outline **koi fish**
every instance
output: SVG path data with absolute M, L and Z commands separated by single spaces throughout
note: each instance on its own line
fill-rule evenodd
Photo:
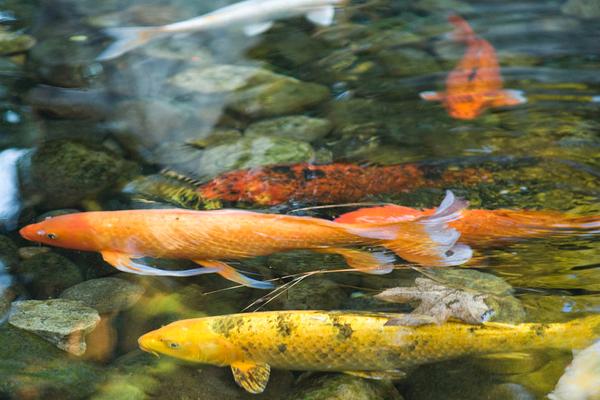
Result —
M 510 106 L 525 103 L 526 99 L 521 91 L 515 90 L 506 90 L 502 88 L 502 80 L 499 70 L 499 66 L 495 50 L 489 42 L 477 36 L 467 22 L 457 15 L 449 16 L 449 22 L 455 26 L 454 38 L 467 44 L 467 49 L 463 57 L 455 69 L 451 71 L 446 80 L 446 92 L 438 92 L 426 91 L 420 93 L 420 97 L 425 100 L 442 102 L 446 108 L 450 116 L 457 119 L 470 120 L 475 118 L 488 108 L 495 107 Z
M 296 202 L 316 204 L 331 204 L 360 201 L 374 195 L 406 192 L 425 187 L 439 187 L 450 183 L 473 184 L 491 181 L 493 177 L 492 173 L 482 168 L 467 167 L 457 170 L 436 166 L 430 166 L 410 163 L 384 166 L 371 165 L 364 166 L 348 163 L 337 163 L 326 165 L 316 165 L 304 163 L 289 165 L 276 165 L 226 172 L 205 183 L 200 183 L 170 171 L 160 174 L 141 177 L 131 182 L 123 189 L 124 193 L 135 196 L 169 202 L 181 207 L 195 209 L 206 209 L 221 208 L 223 203 L 243 205 L 271 206 L 289 202 Z
M 177 321 L 139 337 L 138 344 L 142 350 L 193 362 L 231 367 L 235 381 L 248 392 L 261 393 L 267 385 L 271 368 L 313 371 L 336 371 L 373 379 L 402 378 L 406 369 L 423 364 L 468 356 L 552 348 L 563 349 L 575 349 L 587 346 L 600 335 L 600 314 L 567 322 L 546 324 L 532 323 L 516 324 L 486 323 L 479 325 L 450 322 L 440 325 L 427 323 L 414 326 L 399 325 L 395 322 L 402 314 L 389 314 L 325 311 L 275 311 L 209 317 Z
M 537 238 L 561 234 L 588 233 L 600 233 L 600 216 L 575 217 L 558 212 L 546 211 L 514 210 L 501 209 L 497 210 L 463 210 L 461 217 L 448 224 L 461 233 L 461 242 L 477 247 L 489 244 L 494 241 L 512 240 L 520 238 Z M 379 207 L 365 208 L 343 214 L 333 221 L 346 224 L 357 223 L 361 224 L 372 223 L 410 221 L 432 214 L 433 210 L 418 210 L 413 208 L 394 205 L 388 205 Z
M 207 14 L 180 22 L 160 26 L 148 27 L 133 27 L 107 28 L 104 32 L 117 40 L 96 58 L 100 61 L 110 60 L 143 45 L 156 38 L 181 33 L 210 30 L 238 26 L 242 27 L 245 34 L 249 36 L 257 35 L 266 31 L 272 26 L 274 20 L 305 14 L 307 19 L 317 25 L 327 26 L 332 23 L 335 12 L 334 6 L 342 3 L 347 0 L 246 0 L 220 8 Z
M 271 288 L 273 284 L 255 280 L 241 274 L 222 260 L 236 260 L 286 251 L 304 249 L 341 255 L 351 267 L 363 272 L 378 274 L 392 272 L 394 259 L 391 255 L 379 252 L 369 253 L 347 247 L 365 245 L 381 245 L 409 261 L 428 266 L 447 266 L 463 264 L 472 256 L 469 246 L 456 244 L 459 233 L 446 225 L 456 218 L 467 204 L 448 192 L 440 207 L 430 216 L 412 221 L 362 225 L 358 224 L 346 225 L 318 218 L 259 213 L 239 210 L 196 211 L 179 209 L 133 210 L 77 213 L 58 216 L 21 228 L 20 233 L 26 239 L 64 248 L 100 252 L 105 261 L 120 270 L 136 274 L 166 276 L 188 276 L 209 273 L 217 273 L 229 280 L 255 288 Z M 191 260 L 202 267 L 181 271 L 168 271 L 146 266 L 135 258 L 147 257 Z

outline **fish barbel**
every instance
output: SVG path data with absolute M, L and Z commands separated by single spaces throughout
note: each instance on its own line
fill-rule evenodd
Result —
M 346 225 L 318 218 L 261 213 L 238 210 L 197 211 L 178 209 L 132 210 L 74 213 L 55 217 L 23 227 L 20 232 L 25 239 L 65 248 L 100 252 L 106 262 L 123 271 L 145 275 L 188 276 L 215 272 L 226 278 L 244 285 L 260 288 L 271 288 L 273 284 L 254 280 L 241 274 L 223 260 L 236 260 L 287 251 L 304 249 L 343 256 L 351 267 L 367 273 L 378 274 L 392 272 L 394 260 L 389 254 L 357 250 L 348 247 L 364 245 L 383 246 L 409 261 L 429 266 L 460 265 L 471 257 L 470 247 L 456 243 L 460 235 L 447 224 L 458 216 L 467 203 L 454 197 L 449 191 L 437 211 L 430 216 L 412 221 L 362 225 L 356 224 Z M 203 267 L 181 271 L 166 271 L 147 266 L 133 259 L 147 257 L 190 260 Z
M 406 369 L 423 364 L 467 356 L 551 348 L 574 349 L 585 347 L 600 336 L 600 314 L 563 323 L 526 323 L 514 325 L 495 323 L 476 325 L 453 322 L 442 324 L 425 324 L 417 326 L 395 325 L 394 320 L 403 314 L 388 314 L 323 311 L 272 311 L 209 317 L 177 321 L 141 336 L 138 341 L 140 348 L 146 351 L 170 356 L 187 361 L 231 367 L 236 382 L 248 392 L 261 393 L 268 382 L 270 368 L 313 371 L 336 371 L 376 379 L 401 377 Z
M 306 15 L 307 19 L 318 25 L 326 26 L 332 23 L 335 12 L 334 6 L 341 4 L 347 0 L 246 0 L 223 7 L 204 15 L 183 21 L 161 26 L 108 28 L 104 31 L 117 40 L 96 58 L 100 61 L 110 60 L 145 44 L 155 38 L 185 32 L 190 32 L 231 27 L 239 27 L 243 29 L 245 34 L 249 36 L 257 35 L 269 29 L 272 25 L 274 20 L 299 15 Z

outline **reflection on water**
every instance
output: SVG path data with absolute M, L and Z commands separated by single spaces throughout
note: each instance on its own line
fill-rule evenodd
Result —
M 230 399 L 257 398 L 240 391 L 225 368 L 198 368 L 138 352 L 137 337 L 175 320 L 251 310 L 330 309 L 406 312 L 418 305 L 382 303 L 371 296 L 384 289 L 399 286 L 412 287 L 423 272 L 403 268 L 382 276 L 333 271 L 347 267 L 342 257 L 305 251 L 268 255 L 231 264 L 256 279 L 272 279 L 285 289 L 271 293 L 234 287 L 218 276 L 206 275 L 195 278 L 140 277 L 116 272 L 98 254 L 33 246 L 15 231 L 26 224 L 73 210 L 108 210 L 181 206 L 196 209 L 230 207 L 331 218 L 359 207 L 304 209 L 308 206 L 353 202 L 392 203 L 421 208 L 436 207 L 447 188 L 470 201 L 471 208 L 557 210 L 572 216 L 599 216 L 600 81 L 598 48 L 600 3 L 596 0 L 538 2 L 455 0 L 401 2 L 386 0 L 351 1 L 337 8 L 333 25 L 319 28 L 302 16 L 279 19 L 261 35 L 247 37 L 241 25 L 161 38 L 108 61 L 95 59 L 115 41 L 103 29 L 127 26 L 156 26 L 182 21 L 234 3 L 230 0 L 192 1 L 184 0 L 58 1 L 8 0 L 0 6 L 0 221 L 0 318 L 3 322 L 13 300 L 78 299 L 87 312 L 55 315 L 79 327 L 87 319 L 99 322 L 87 337 L 87 352 L 79 358 L 40 338 L 34 328 L 27 333 L 4 321 L 0 327 L 0 398 L 183 398 Z M 600 312 L 600 256 L 597 232 L 477 246 L 474 258 L 456 272 L 450 287 L 477 290 L 496 278 L 520 304 L 530 322 L 561 322 Z M 305 399 L 336 392 L 346 385 L 374 399 L 417 399 L 542 398 L 552 391 L 572 358 L 569 352 L 549 350 L 423 365 L 394 385 L 329 374 L 298 378 L 299 374 L 275 369 L 263 397 Z M 447 76 L 466 56 L 468 45 L 455 40 L 447 16 L 459 13 L 495 51 L 503 87 L 520 90 L 528 103 L 488 109 L 470 121 L 453 119 L 441 103 L 422 101 L 420 91 L 447 92 Z M 61 332 L 62 326 L 47 327 L 60 342 L 81 338 L 84 332 Z M 170 260 L 150 260 L 161 269 L 190 268 L 188 264 Z M 464 268 L 479 270 L 483 278 L 474 282 Z M 306 277 L 303 273 L 317 270 L 329 271 Z

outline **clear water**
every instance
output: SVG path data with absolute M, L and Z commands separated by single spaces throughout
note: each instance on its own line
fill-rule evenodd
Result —
M 351 162 L 380 165 L 410 162 L 437 163 L 455 171 L 467 164 L 474 169 L 471 183 L 459 181 L 382 196 L 366 196 L 365 200 L 392 201 L 408 206 L 431 207 L 440 202 L 444 189 L 451 189 L 478 208 L 511 208 L 548 209 L 583 215 L 600 215 L 600 146 L 599 1 L 575 16 L 572 7 L 560 1 L 353 1 L 340 10 L 332 27 L 316 28 L 302 18 L 279 20 L 270 31 L 250 39 L 234 28 L 177 36 L 152 43 L 112 61 L 100 63 L 94 59 L 112 40 L 100 32 L 103 27 L 162 24 L 190 18 L 231 3 L 227 1 L 151 0 L 91 1 L 6 0 L 0 4 L 0 22 L 6 31 L 34 37 L 37 43 L 27 51 L 9 51 L 0 58 L 0 150 L 14 150 L 2 155 L 0 214 L 5 235 L 18 247 L 32 246 L 15 231 L 47 212 L 62 209 L 107 210 L 162 206 L 153 199 L 127 195 L 121 191 L 132 179 L 168 169 L 202 182 L 229 170 L 272 162 Z M 253 303 L 266 293 L 244 288 L 227 289 L 231 283 L 210 275 L 187 279 L 154 278 L 117 275 L 146 289 L 141 299 L 130 309 L 102 314 L 102 321 L 87 338 L 87 352 L 81 357 L 69 355 L 2 322 L 0 341 L 0 398 L 204 398 L 239 399 L 252 397 L 239 390 L 225 369 L 184 365 L 165 358 L 155 359 L 137 350 L 137 336 L 176 319 L 260 309 L 356 309 L 400 311 L 407 307 L 372 302 L 368 297 L 384 288 L 410 284 L 419 273 L 400 269 L 388 275 L 375 277 L 353 273 L 318 274 L 304 280 L 266 305 Z M 532 240 L 480 249 L 466 267 L 495 275 L 514 287 L 514 296 L 523 303 L 527 321 L 558 322 L 600 312 L 600 249 L 597 235 Z M 467 398 L 542 398 L 551 391 L 571 358 L 569 352 L 548 352 L 501 358 L 493 362 L 473 359 L 422 366 L 392 388 L 408 399 Z M 523 91 L 529 102 L 515 107 L 491 109 L 472 121 L 453 120 L 439 103 L 421 101 L 418 92 L 443 89 L 445 77 L 461 58 L 465 47 L 453 41 L 445 18 L 452 12 L 461 14 L 497 51 L 505 87 Z M 115 274 L 97 254 L 51 249 L 73 263 L 71 276 L 63 263 L 31 271 L 25 248 L 19 260 L 7 247 L 0 272 L 0 310 L 4 316 L 10 301 L 54 298 L 74 283 Z M 300 251 L 236 263 L 237 267 L 272 279 L 314 270 L 345 268 L 342 259 Z M 251 141 L 247 128 L 254 122 L 283 115 L 302 115 L 329 120 L 330 131 L 292 139 L 273 139 L 273 132 L 262 132 L 263 142 Z M 262 68 L 277 74 L 277 90 L 289 94 L 272 102 L 261 90 L 234 91 L 239 73 L 200 79 L 197 73 L 224 64 Z M 311 398 L 302 392 L 312 378 L 277 370 L 272 376 L 265 398 Z M 268 209 L 278 213 L 313 203 L 309 200 Z M 18 149 L 32 149 L 18 161 L 18 176 L 13 173 Z M 286 77 L 321 85 L 305 87 Z

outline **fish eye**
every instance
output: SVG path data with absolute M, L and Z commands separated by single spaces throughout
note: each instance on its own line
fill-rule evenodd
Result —
M 57 235 L 53 233 L 49 233 L 45 236 L 47 236 L 47 238 L 52 240 L 57 239 Z
M 170 348 L 171 349 L 179 349 L 180 347 L 179 343 L 175 342 L 167 341 L 165 341 L 166 346 Z

